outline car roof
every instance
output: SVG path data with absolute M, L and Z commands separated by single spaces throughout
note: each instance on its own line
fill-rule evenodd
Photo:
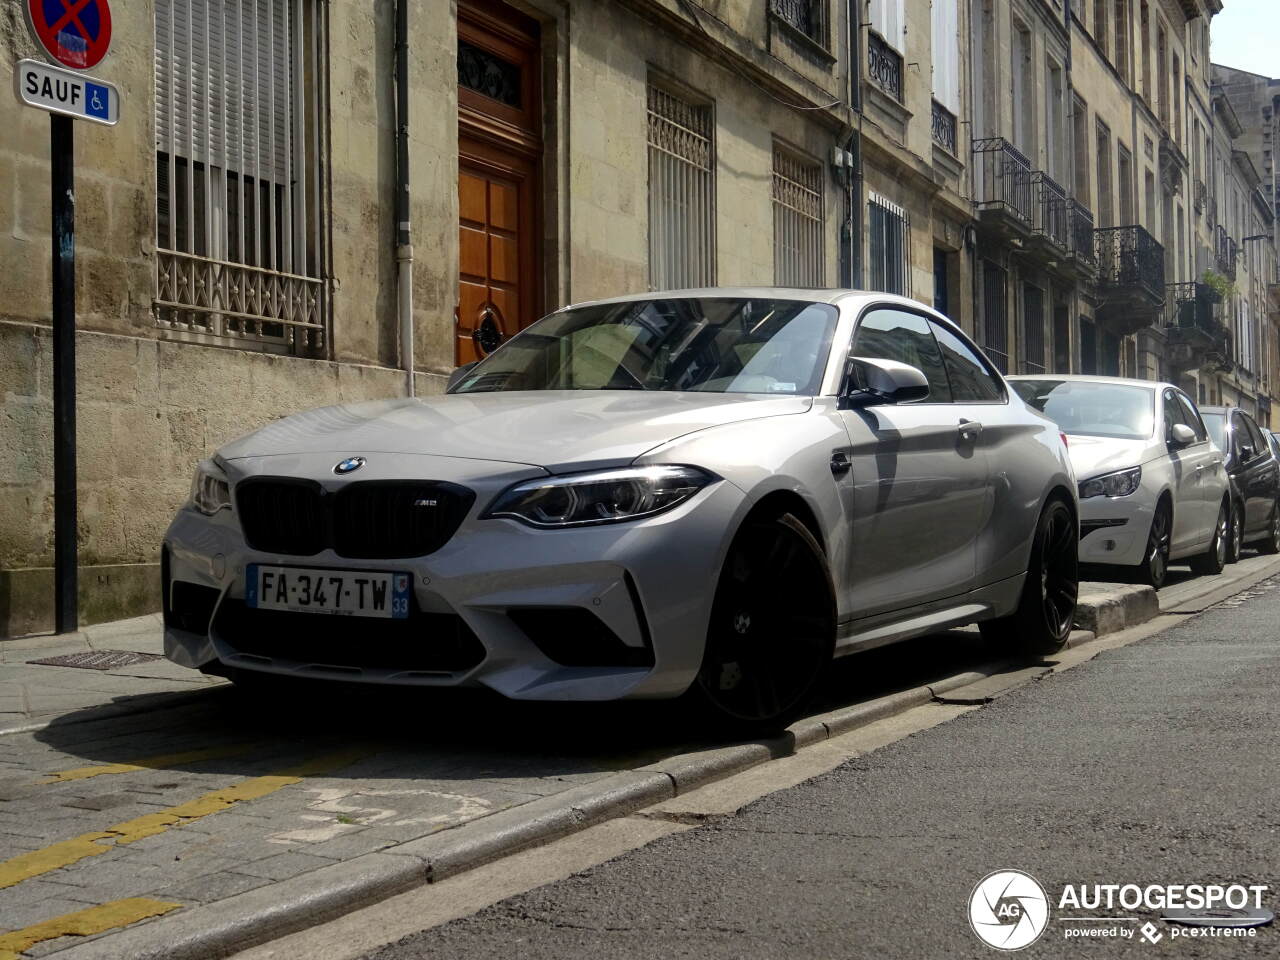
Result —
M 1247 411 L 1242 408 L 1235 406 L 1211 405 L 1201 405 L 1197 407 L 1202 413 L 1206 413 L 1226 415 L 1233 411 L 1237 410 L 1247 415 Z
M 1058 381 L 1125 385 L 1149 388 L 1171 387 L 1178 390 L 1175 384 L 1140 379 L 1093 375 L 1046 374 L 1014 375 L 1006 376 L 1005 380 L 1014 381 L 1038 381 L 1051 380 Z
M 861 298 L 878 302 L 897 303 L 916 309 L 930 309 L 923 303 L 903 296 L 872 291 L 836 288 L 772 287 L 730 287 L 726 286 L 676 289 L 642 292 L 607 298 L 577 302 L 567 305 L 562 309 L 660 299 L 707 299 L 718 298 L 773 299 L 816 303 L 835 304 L 851 299 Z

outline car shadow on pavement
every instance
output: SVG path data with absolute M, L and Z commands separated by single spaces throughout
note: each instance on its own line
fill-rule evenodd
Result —
M 674 701 L 575 703 L 512 701 L 485 690 L 371 687 L 322 680 L 255 685 L 251 690 L 223 688 L 177 705 L 156 696 L 156 709 L 108 719 L 84 719 L 70 712 L 34 736 L 48 747 L 89 763 L 124 763 L 145 767 L 160 759 L 166 769 L 253 776 L 260 773 L 265 756 L 278 764 L 360 744 L 382 759 L 376 767 L 384 771 L 393 757 L 396 778 L 443 780 L 570 778 L 634 768 L 676 755 L 720 747 L 731 741 L 698 728 L 690 712 Z M 939 680 L 997 659 L 975 630 L 956 630 L 835 660 L 810 712 L 818 714 Z M 327 774 L 335 778 L 370 776 L 367 761 Z M 256 750 L 216 757 L 219 748 L 243 742 L 260 745 Z M 792 752 L 788 736 L 762 742 L 779 755 Z M 188 763 L 172 759 L 196 747 L 205 755 Z M 141 695 L 130 701 L 141 707 L 148 698 Z

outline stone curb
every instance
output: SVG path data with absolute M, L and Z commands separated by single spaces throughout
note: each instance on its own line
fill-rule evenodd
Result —
M 1117 586 L 1098 591 L 1085 602 L 1079 603 L 1076 610 L 1074 625 L 1078 629 L 1092 632 L 1096 636 L 1112 633 L 1141 624 L 1161 614 L 1157 592 L 1149 586 Z
M 228 689 L 228 684 L 215 684 L 193 690 L 131 695 L 129 700 L 81 709 L 69 714 L 62 714 L 42 720 L 33 720 L 10 726 L 0 728 L 0 737 L 15 734 L 40 732 L 50 727 L 84 723 L 143 713 L 185 705 L 189 701 Z M 146 699 L 146 704 L 131 703 L 137 698 Z M 49 669 L 66 669 L 55 667 Z
M 1222 601 L 1251 588 L 1280 572 L 1280 559 L 1275 559 L 1259 570 L 1255 570 L 1230 582 L 1218 585 L 1208 590 L 1177 601 L 1171 601 L 1167 607 L 1162 607 L 1161 612 L 1167 614 L 1197 614 Z

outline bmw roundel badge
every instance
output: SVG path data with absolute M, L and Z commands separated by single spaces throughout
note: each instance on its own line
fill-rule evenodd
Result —
M 355 456 L 344 459 L 334 466 L 334 473 L 341 475 L 349 474 L 361 468 L 366 463 L 366 459 L 361 456 Z

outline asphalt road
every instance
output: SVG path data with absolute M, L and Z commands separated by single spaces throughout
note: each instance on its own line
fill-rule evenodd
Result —
M 1108 652 L 1070 671 L 1015 690 L 985 707 L 856 759 L 820 778 L 763 798 L 728 819 L 668 837 L 590 870 L 401 941 L 370 955 L 378 960 L 430 957 L 502 958 L 759 957 L 998 957 L 969 929 L 967 903 L 976 883 L 991 871 L 1013 867 L 1030 873 L 1045 887 L 1054 908 L 1045 933 L 1020 956 L 1280 956 L 1280 925 L 1265 927 L 1248 939 L 1182 938 L 1152 910 L 1057 910 L 1064 884 L 1240 883 L 1270 885 L 1263 906 L 1280 908 L 1280 636 L 1280 577 L 1161 634 Z M 1065 938 L 1067 929 L 1115 929 L 1118 935 L 1086 941 Z M 1138 929 L 1150 919 L 1159 930 L 1159 944 L 1142 941 Z M 1127 920 L 1071 923 L 1062 916 L 1126 916 Z

